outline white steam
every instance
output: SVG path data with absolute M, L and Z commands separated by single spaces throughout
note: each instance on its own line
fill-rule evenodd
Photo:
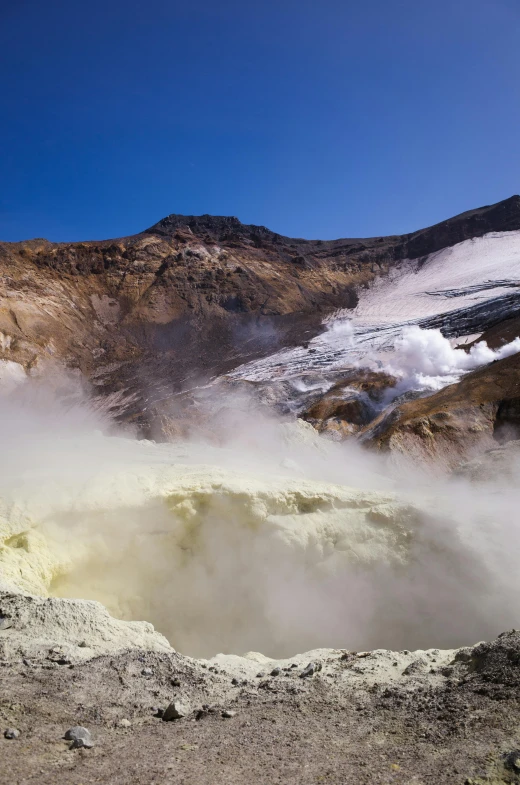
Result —
M 457 380 L 462 374 L 490 363 L 510 356 L 520 351 L 520 337 L 496 350 L 490 349 L 485 341 L 481 341 L 472 346 L 468 353 L 464 349 L 454 348 L 438 329 L 425 330 L 417 326 L 409 326 L 404 329 L 402 335 L 394 342 L 394 354 L 384 368 L 387 372 L 398 377 L 407 389 L 438 389 Z
M 229 422 L 230 440 L 219 448 L 202 442 L 163 445 L 103 435 L 104 423 L 84 407 L 35 402 L 19 393 L 15 398 L 5 398 L 0 409 L 1 454 L 0 463 L 0 582 L 33 592 L 98 599 L 120 618 L 150 620 L 180 651 L 195 655 L 259 650 L 276 657 L 318 647 L 375 648 L 446 647 L 469 644 L 518 624 L 520 577 L 516 564 L 520 533 L 515 523 L 520 497 L 518 482 L 484 489 L 462 482 L 427 481 L 410 470 L 395 477 L 382 460 L 353 445 L 339 445 L 321 440 L 307 424 L 280 424 L 253 409 Z
M 472 346 L 469 351 L 453 347 L 449 339 L 445 338 L 439 329 L 423 329 L 416 325 L 406 326 L 400 330 L 390 350 L 383 350 L 366 341 L 366 334 L 357 332 L 354 322 L 340 318 L 339 320 L 328 322 L 324 340 L 334 346 L 339 346 L 346 352 L 341 363 L 346 367 L 367 368 L 384 372 L 397 378 L 398 384 L 392 395 L 401 394 L 410 390 L 422 390 L 435 391 L 455 382 L 465 373 L 490 363 L 510 356 L 520 351 L 520 337 L 515 339 L 496 350 L 490 349 L 485 341 L 481 341 Z

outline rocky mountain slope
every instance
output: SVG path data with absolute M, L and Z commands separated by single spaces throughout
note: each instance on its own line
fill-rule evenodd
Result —
M 447 387 L 432 395 L 403 403 L 389 412 L 380 415 L 362 433 L 362 441 L 380 449 L 410 457 L 415 461 L 431 463 L 453 470 L 466 460 L 509 440 L 517 440 L 520 435 L 520 353 L 477 370 L 465 376 L 456 384 Z
M 108 242 L 53 243 L 43 240 L 0 244 L 0 360 L 5 360 L 0 376 L 15 375 L 20 367 L 33 374 L 54 364 L 72 369 L 90 384 L 104 407 L 112 414 L 137 423 L 146 432 L 161 435 L 160 416 L 172 394 L 288 346 L 300 346 L 321 332 L 323 320 L 338 310 L 355 308 L 360 291 L 407 259 L 420 259 L 470 238 L 520 229 L 520 197 L 513 197 L 492 206 L 470 211 L 430 228 L 402 236 L 350 240 L 314 241 L 286 238 L 261 227 L 242 225 L 236 218 L 169 216 L 141 234 Z

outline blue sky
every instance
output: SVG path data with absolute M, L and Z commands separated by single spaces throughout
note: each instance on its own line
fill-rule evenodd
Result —
M 102 239 L 136 233 L 170 213 L 232 215 L 291 236 L 328 238 L 399 233 L 427 226 L 466 209 L 498 201 L 520 191 L 520 0 L 266 0 L 262 2 L 143 0 L 5 0 L 0 5 L 0 240 L 42 237 L 54 240 Z

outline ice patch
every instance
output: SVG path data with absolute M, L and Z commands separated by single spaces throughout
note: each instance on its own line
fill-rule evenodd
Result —
M 456 309 L 485 300 L 515 286 L 520 288 L 520 231 L 489 233 L 482 237 L 468 240 L 430 255 L 426 259 L 409 261 L 396 266 L 388 276 L 379 279 L 370 289 L 360 292 L 358 305 L 352 315 L 357 324 L 395 324 L 423 318 Z

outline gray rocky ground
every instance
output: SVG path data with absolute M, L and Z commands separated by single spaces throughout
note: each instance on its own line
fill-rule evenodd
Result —
M 150 632 L 144 648 L 129 649 L 124 635 L 110 634 L 103 651 L 100 641 L 109 625 L 99 604 L 62 600 L 49 600 L 5 593 L 0 596 L 0 723 L 2 727 L 0 782 L 10 785 L 86 785 L 90 783 L 161 785 L 165 783 L 339 783 L 467 783 L 495 785 L 520 781 L 520 728 L 519 715 L 520 675 L 520 631 L 505 632 L 494 641 L 455 651 L 393 652 L 384 650 L 357 653 L 344 650 L 320 650 L 277 662 L 257 654 L 241 657 L 220 655 L 212 660 L 193 660 L 165 647 L 163 638 Z M 75 725 L 88 729 L 94 746 L 72 748 L 74 742 L 63 737 Z M 180 718 L 165 722 L 160 715 L 174 701 Z M 95 651 L 78 637 L 89 632 L 98 643 Z M 19 738 L 4 738 L 7 729 L 20 730 Z M 308 663 L 314 662 L 314 672 L 303 676 Z M 61 625 L 56 603 L 62 603 Z

